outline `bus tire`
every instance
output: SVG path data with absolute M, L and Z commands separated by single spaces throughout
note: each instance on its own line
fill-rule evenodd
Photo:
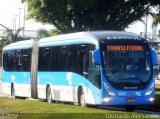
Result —
M 135 105 L 125 105 L 126 112 L 127 111 L 134 111 L 136 107 Z
M 84 92 L 82 88 L 81 87 L 78 91 L 79 95 L 78 93 L 78 102 L 80 106 L 85 107 L 87 106 L 85 102 L 85 96 Z
M 15 98 L 16 97 L 15 94 L 15 90 L 13 82 L 11 85 L 11 98 Z
M 52 101 L 52 97 L 51 90 L 50 86 L 47 86 L 46 97 L 46 101 L 49 103 L 53 102 Z

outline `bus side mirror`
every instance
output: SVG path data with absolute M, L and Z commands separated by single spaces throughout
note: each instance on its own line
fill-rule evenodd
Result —
M 100 51 L 101 50 L 97 49 L 93 52 L 93 57 L 95 65 L 96 64 L 101 65 L 101 56 Z
M 152 48 L 151 50 L 152 62 L 153 66 L 157 66 L 158 64 L 158 59 L 156 51 L 155 52 Z

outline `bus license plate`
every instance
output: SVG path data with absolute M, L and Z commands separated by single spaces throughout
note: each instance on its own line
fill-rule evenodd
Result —
M 127 102 L 135 102 L 137 100 L 134 98 L 127 98 Z

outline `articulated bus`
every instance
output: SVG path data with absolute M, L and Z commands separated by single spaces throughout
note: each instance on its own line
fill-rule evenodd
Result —
M 93 32 L 81 32 L 68 34 L 45 38 L 38 40 L 30 40 L 17 42 L 4 47 L 3 52 L 2 86 L 4 92 L 13 97 L 26 97 L 38 99 L 43 99 L 48 102 L 57 101 L 70 102 L 77 103 L 81 106 L 92 105 L 121 105 L 125 106 L 126 110 L 130 111 L 134 110 L 137 105 L 148 105 L 154 103 L 155 90 L 153 66 L 157 65 L 157 55 L 149 46 L 147 40 L 135 34 L 131 33 L 116 31 L 97 31 Z

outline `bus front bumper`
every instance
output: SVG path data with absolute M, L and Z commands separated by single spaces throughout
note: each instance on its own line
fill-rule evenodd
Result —
M 154 102 L 155 98 L 150 96 L 147 96 L 143 97 L 107 97 L 103 98 L 102 103 L 102 105 L 150 105 L 154 104 Z

